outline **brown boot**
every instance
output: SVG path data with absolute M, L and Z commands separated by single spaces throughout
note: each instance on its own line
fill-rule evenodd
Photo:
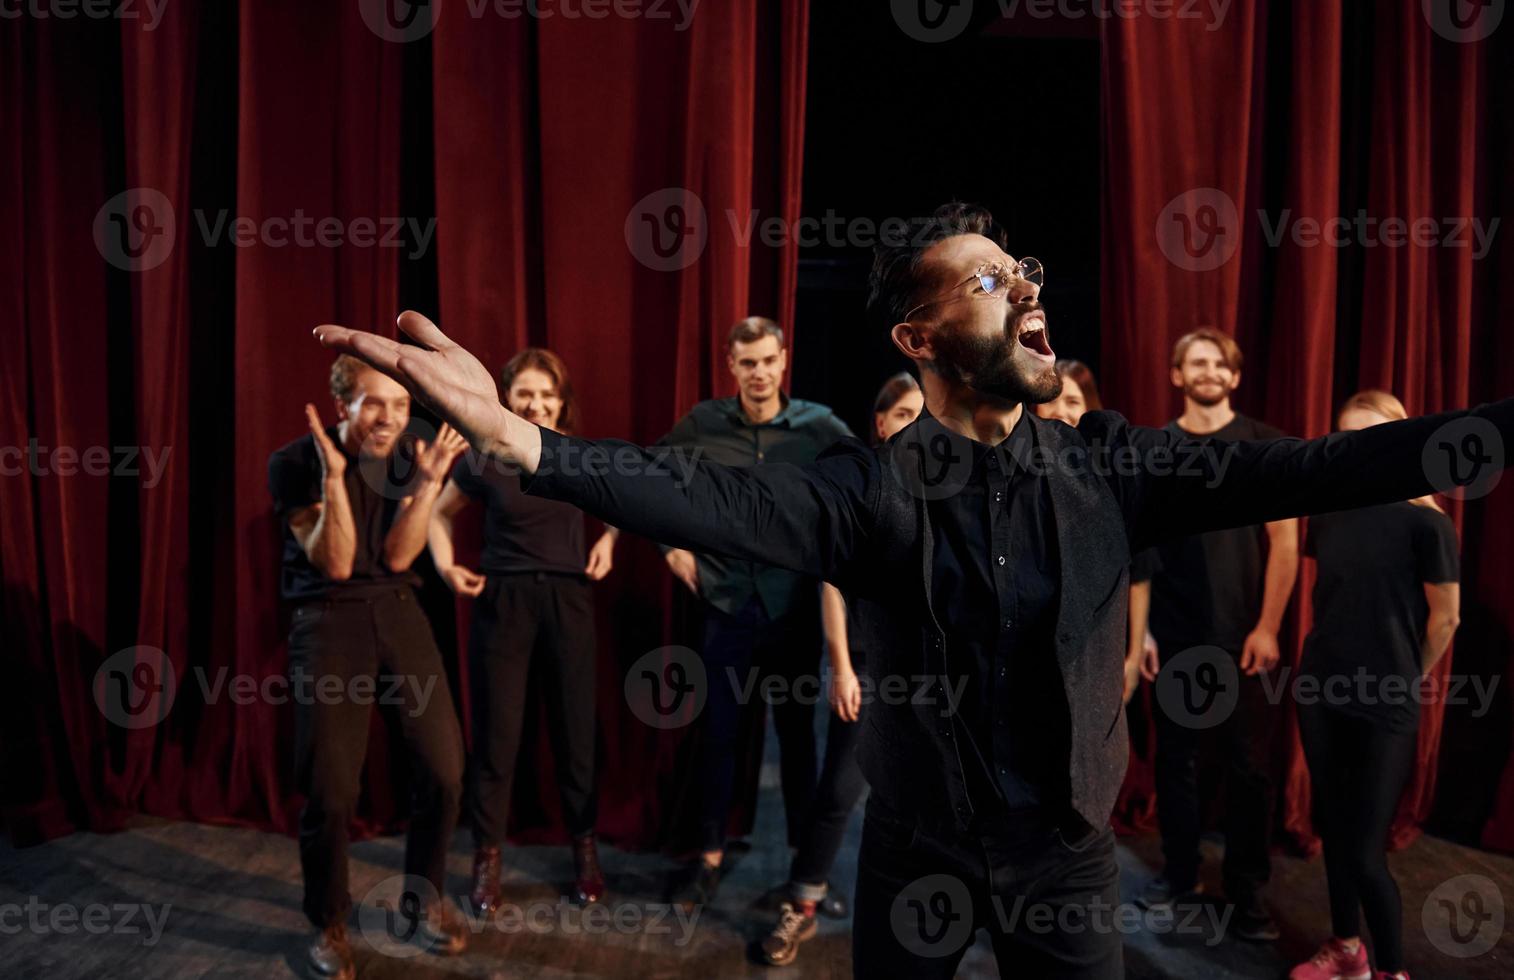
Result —
M 485 847 L 476 849 L 473 865 L 473 885 L 470 897 L 474 908 L 480 915 L 487 915 L 497 910 L 500 902 L 500 886 L 501 854 L 499 846 Z
M 432 952 L 446 956 L 455 956 L 464 951 L 467 945 L 467 928 L 461 916 L 449 899 L 444 897 L 429 903 L 423 912 L 420 925 L 420 933 L 429 944 Z
M 600 900 L 605 893 L 605 883 L 599 863 L 595 835 L 590 833 L 573 840 L 573 852 L 575 867 L 575 878 L 573 900 L 580 905 L 587 905 Z
M 335 978 L 335 980 L 354 980 L 355 968 L 344 922 L 328 926 L 317 935 L 308 950 L 309 964 L 318 976 Z

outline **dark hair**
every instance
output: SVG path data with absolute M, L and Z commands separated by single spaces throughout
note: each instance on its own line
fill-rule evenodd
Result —
M 886 380 L 880 388 L 874 401 L 873 410 L 875 415 L 888 413 L 906 393 L 920 390 L 920 386 L 914 376 L 907 372 L 899 372 Z M 871 430 L 871 443 L 875 445 L 879 442 L 876 425 Z
M 1082 391 L 1087 411 L 1099 411 L 1103 408 L 1095 376 L 1089 367 L 1081 361 L 1073 359 L 1063 359 L 1055 362 L 1055 369 L 1060 377 L 1073 379 Z
M 334 398 L 343 403 L 350 403 L 355 393 L 356 380 L 360 372 L 370 369 L 366 363 L 351 355 L 341 354 L 334 361 L 331 367 L 329 378 L 329 388 Z
M 886 329 L 901 321 L 916 304 L 920 283 L 920 267 L 923 254 L 937 242 L 960 235 L 977 234 L 989 238 L 1002 248 L 1006 243 L 1003 231 L 994 221 L 990 212 L 980 206 L 959 202 L 952 202 L 937 208 L 930 218 L 912 223 L 906 239 L 880 242 L 876 247 L 869 285 L 870 289 L 867 311 L 869 321 Z
M 728 333 L 726 347 L 728 353 L 733 349 L 736 343 L 751 343 L 759 340 L 766 336 L 774 336 L 781 350 L 784 345 L 784 335 L 781 327 L 773 319 L 757 316 L 750 316 L 735 323 Z
M 503 367 L 500 374 L 500 392 L 506 398 L 515 378 L 524 370 L 533 369 L 541 371 L 551 378 L 562 402 L 557 429 L 564 434 L 573 434 L 576 428 L 576 403 L 573 389 L 565 364 L 557 354 L 545 348 L 527 347 L 516 353 Z

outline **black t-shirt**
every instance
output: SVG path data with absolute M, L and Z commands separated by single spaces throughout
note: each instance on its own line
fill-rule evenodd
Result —
M 288 519 L 294 511 L 322 500 L 322 468 L 313 435 L 307 434 L 275 451 L 268 461 L 268 480 L 275 513 L 283 525 L 283 550 L 281 574 L 281 594 L 292 601 L 326 597 L 355 597 L 401 586 L 420 585 L 420 578 L 411 570 L 395 575 L 383 565 L 383 543 L 405 493 L 403 487 L 391 479 L 391 460 L 359 460 L 344 449 L 337 425 L 325 431 L 347 460 L 344 481 L 351 506 L 356 534 L 356 550 L 351 578 L 335 582 L 312 564 L 289 527 Z
M 541 571 L 582 575 L 586 564 L 584 521 L 583 512 L 570 504 L 525 494 L 520 487 L 519 470 L 470 450 L 460 458 L 450 477 L 460 491 L 486 505 L 480 570 L 491 575 Z
M 1336 709 L 1396 731 L 1412 730 L 1418 724 L 1419 706 L 1413 695 L 1421 673 L 1421 648 L 1429 610 L 1423 586 L 1459 581 L 1459 554 L 1454 525 L 1445 514 L 1428 507 L 1403 502 L 1310 517 L 1304 552 L 1317 560 L 1317 579 L 1313 592 L 1313 628 L 1306 640 L 1299 674 L 1321 679 L 1340 675 L 1331 688 L 1311 688 L 1307 696 Z
M 1266 526 L 1256 525 L 1216 531 L 1169 541 L 1157 547 L 1159 570 L 1152 578 L 1150 628 L 1165 657 L 1199 645 L 1216 645 L 1238 656 L 1260 616 L 1265 584 Z M 1175 420 L 1166 429 L 1203 440 L 1247 441 L 1283 438 L 1281 431 L 1238 414 L 1229 424 L 1214 432 L 1197 437 L 1178 426 Z

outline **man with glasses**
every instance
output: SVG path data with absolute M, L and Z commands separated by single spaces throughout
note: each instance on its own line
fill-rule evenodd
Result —
M 853 942 L 854 973 L 866 977 L 952 976 L 977 928 L 989 930 L 1002 975 L 1123 978 L 1117 868 L 1108 820 L 1128 759 L 1122 700 L 1129 562 L 1132 551 L 1176 535 L 1423 495 L 1433 486 L 1421 464 L 1423 448 L 1443 425 L 1481 425 L 1484 437 L 1514 438 L 1514 401 L 1309 440 L 1195 445 L 1177 433 L 1131 426 L 1113 412 L 1087 412 L 1077 428 L 1037 418 L 1024 407 L 1054 398 L 1060 386 L 1040 304 L 1040 264 L 1008 255 L 987 211 L 954 203 L 938 210 L 906 244 L 879 249 L 868 309 L 901 352 L 920 366 L 926 409 L 917 421 L 877 449 L 844 439 L 811 465 L 734 468 L 701 461 L 686 475 L 597 464 L 638 451 L 623 442 L 574 440 L 534 427 L 500 407 L 489 371 L 422 317 L 407 312 L 399 323 L 421 348 L 326 324 L 315 330 L 322 343 L 356 353 L 405 383 L 481 450 L 521 465 L 526 492 L 570 501 L 607 521 L 669 544 L 769 563 L 816 576 L 877 604 L 879 648 L 867 666 L 876 690 L 859 744 L 859 762 L 871 786 L 860 853 Z

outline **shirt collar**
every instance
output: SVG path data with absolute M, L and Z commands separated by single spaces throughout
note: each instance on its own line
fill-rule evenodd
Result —
M 739 394 L 730 398 L 727 413 L 733 425 L 739 426 L 752 427 L 759 425 L 792 427 L 792 414 L 793 406 L 792 401 L 786 393 L 780 390 L 779 394 L 781 406 L 779 413 L 765 423 L 753 423 L 745 414 L 742 408 Z

